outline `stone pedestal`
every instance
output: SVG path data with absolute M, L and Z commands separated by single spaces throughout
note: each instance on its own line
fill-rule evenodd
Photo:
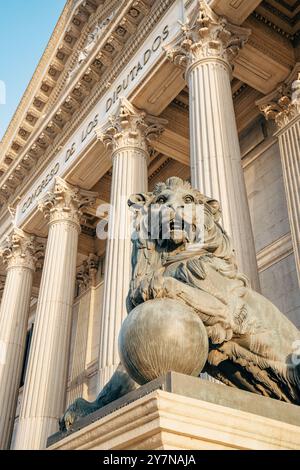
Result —
M 195 378 L 171 372 L 168 375 L 144 386 L 80 421 L 75 426 L 74 431 L 65 435 L 59 433 L 48 440 L 49 450 L 227 450 L 267 450 L 300 449 L 300 407 Z
M 104 301 L 102 315 L 99 364 L 99 384 L 101 388 L 106 384 L 114 372 L 119 362 L 118 345 L 118 337 L 121 325 L 127 314 L 126 303 L 131 276 L 131 218 L 127 202 L 131 194 L 147 191 L 148 183 L 148 142 L 162 131 L 159 119 L 150 117 L 135 108 L 126 99 L 122 99 L 115 115 L 111 116 L 109 123 L 103 128 L 97 130 L 98 139 L 112 151 L 112 181 L 110 203 L 109 226 L 106 254 L 104 294 Z

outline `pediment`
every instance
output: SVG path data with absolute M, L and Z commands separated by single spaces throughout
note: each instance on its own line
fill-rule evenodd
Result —
M 0 190 L 0 199 L 7 201 L 21 182 L 59 136 L 86 99 L 103 76 L 113 65 L 124 49 L 128 41 L 148 14 L 155 0 L 140 0 L 121 2 L 117 0 L 68 0 L 45 51 L 1 144 L 0 167 L 0 178 L 5 181 Z

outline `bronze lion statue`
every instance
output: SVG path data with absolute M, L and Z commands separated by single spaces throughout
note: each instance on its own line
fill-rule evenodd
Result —
M 246 277 L 238 271 L 231 240 L 219 222 L 221 210 L 218 202 L 205 196 L 177 176 L 157 185 L 152 193 L 132 195 L 128 203 L 135 215 L 135 229 L 133 234 L 132 279 L 127 301 L 128 313 L 141 303 L 158 298 L 175 299 L 193 308 L 205 326 L 209 341 L 208 357 L 203 371 L 227 385 L 295 404 L 300 404 L 300 368 L 295 352 L 300 343 L 300 332 L 271 302 L 251 288 Z M 131 378 L 121 363 L 115 373 L 93 403 L 78 399 L 70 406 L 60 421 L 60 430 L 69 429 L 77 418 L 87 415 L 138 387 L 137 383 Z M 201 224 L 199 217 L 201 208 Z

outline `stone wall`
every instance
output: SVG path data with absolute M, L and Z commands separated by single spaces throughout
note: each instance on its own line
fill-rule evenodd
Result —
M 272 129 L 263 129 L 260 120 L 241 137 L 241 146 L 243 154 L 243 165 L 257 256 L 258 260 L 261 289 L 261 293 L 268 298 L 293 322 L 300 328 L 300 298 L 295 263 L 290 236 L 290 230 L 278 142 L 272 138 Z
M 97 392 L 97 378 L 98 366 L 99 346 L 103 290 L 103 281 L 95 287 L 90 288 L 76 299 L 73 309 L 73 317 L 68 379 L 67 396 L 67 406 L 71 403 L 78 397 L 82 397 L 88 400 L 93 400 Z

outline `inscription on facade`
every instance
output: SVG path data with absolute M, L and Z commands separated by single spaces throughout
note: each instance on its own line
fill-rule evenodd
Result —
M 129 72 L 126 77 L 127 78 L 122 78 L 114 92 L 112 96 L 107 99 L 106 104 L 106 113 L 111 109 L 112 105 L 116 103 L 121 95 L 125 92 L 128 87 L 130 82 L 134 82 L 138 77 L 143 69 L 147 64 L 153 53 L 154 53 L 159 49 L 169 36 L 169 27 L 167 24 L 163 29 L 162 33 L 155 38 L 150 48 L 145 51 L 140 59 Z
M 60 167 L 60 163 L 58 161 L 55 165 L 46 176 L 38 186 L 35 191 L 31 194 L 23 205 L 22 208 L 22 213 L 25 213 L 30 206 L 35 202 L 40 195 L 41 193 L 48 185 L 59 172 Z
M 57 162 L 55 165 L 46 176 L 38 186 L 36 190 L 30 195 L 22 207 L 22 213 L 25 213 L 30 206 L 31 206 L 41 193 L 49 184 L 53 179 L 59 172 L 60 168 L 60 162 Z M 81 137 L 81 143 L 83 143 L 92 132 L 98 124 L 98 115 L 97 113 L 93 120 L 89 122 L 87 126 L 82 130 Z M 64 162 L 66 163 L 73 157 L 77 150 L 76 142 L 73 142 L 67 150 L 65 154 Z
M 114 86 L 100 100 L 83 124 L 73 135 L 65 147 L 56 157 L 55 161 L 51 163 L 37 182 L 35 187 L 25 195 L 24 199 L 20 201 L 16 213 L 16 225 L 21 227 L 23 222 L 30 213 L 36 206 L 39 200 L 49 187 L 55 176 L 65 177 L 72 167 L 75 162 L 83 155 L 86 147 L 90 144 L 94 137 L 94 130 L 96 126 L 107 121 L 109 114 L 113 112 L 113 108 L 117 105 L 118 99 L 122 96 L 126 97 L 134 88 L 138 81 L 142 80 L 145 75 L 155 63 L 161 52 L 163 46 L 177 34 L 180 27 L 177 19 L 182 19 L 183 10 L 182 5 L 182 0 L 178 0 L 168 11 L 165 17 L 150 34 L 147 41 L 128 64 Z

